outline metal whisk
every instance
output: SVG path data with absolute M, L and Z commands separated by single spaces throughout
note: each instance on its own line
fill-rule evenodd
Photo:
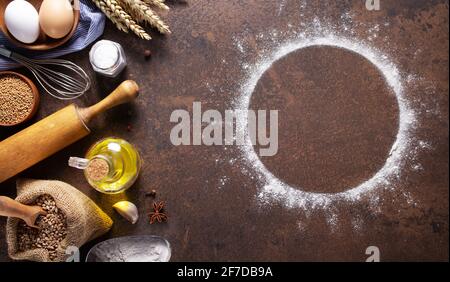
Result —
M 89 77 L 83 69 L 74 63 L 70 61 L 59 59 L 30 59 L 0 46 L 0 55 L 4 56 L 13 60 L 27 68 L 35 77 L 38 82 L 46 92 L 57 99 L 66 100 L 74 99 L 84 94 L 89 89 L 91 82 Z

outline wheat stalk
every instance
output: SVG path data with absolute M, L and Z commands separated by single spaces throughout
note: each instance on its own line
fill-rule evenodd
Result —
M 124 10 L 120 4 L 115 0 L 103 0 L 105 3 L 116 16 L 120 18 L 125 25 L 138 36 L 143 39 L 150 40 L 151 38 L 149 34 L 139 25 L 135 22 L 131 16 L 126 12 Z
M 105 16 L 113 22 L 118 29 L 126 33 L 128 33 L 129 29 L 124 24 L 121 20 L 121 19 L 117 17 L 105 3 L 101 0 L 92 0 L 97 7 L 105 14 Z
M 164 4 L 164 0 L 143 0 L 144 2 L 148 4 L 153 5 L 163 10 L 169 10 L 169 7 L 168 6 Z
M 140 22 L 146 22 L 158 29 L 160 33 L 165 34 L 170 34 L 171 32 L 168 26 L 163 22 L 159 16 L 155 14 L 151 8 L 144 2 L 141 0 L 120 0 L 124 5 L 128 7 L 131 14 Z M 114 0 L 106 0 L 109 1 L 116 1 Z

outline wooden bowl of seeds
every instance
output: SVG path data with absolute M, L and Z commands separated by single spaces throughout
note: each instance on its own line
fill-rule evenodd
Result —
M 39 93 L 34 83 L 29 79 L 23 75 L 12 71 L 2 71 L 0 74 L 0 126 L 12 126 L 20 124 L 32 118 L 37 111 L 39 103 Z

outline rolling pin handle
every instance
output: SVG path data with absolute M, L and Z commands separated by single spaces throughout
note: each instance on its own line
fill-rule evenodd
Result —
M 139 86 L 135 81 L 131 80 L 126 80 L 119 85 L 114 91 L 105 98 L 96 104 L 90 107 L 86 108 L 82 108 L 78 109 L 80 115 L 83 120 L 86 124 L 95 117 L 105 111 L 111 108 L 124 103 L 130 102 L 135 99 L 138 95 L 139 91 Z

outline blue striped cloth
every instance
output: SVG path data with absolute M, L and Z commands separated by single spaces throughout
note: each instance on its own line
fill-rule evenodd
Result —
M 30 58 L 42 59 L 45 58 L 53 58 L 79 51 L 83 49 L 103 34 L 105 23 L 105 15 L 89 0 L 80 0 L 80 20 L 77 28 L 72 38 L 68 42 L 61 46 L 47 51 L 37 51 L 27 50 L 13 46 L 11 44 L 4 35 L 0 31 L 0 45 L 3 45 L 11 51 L 15 51 Z M 0 56 L 0 70 L 8 70 L 19 66 L 18 64 L 4 57 Z

